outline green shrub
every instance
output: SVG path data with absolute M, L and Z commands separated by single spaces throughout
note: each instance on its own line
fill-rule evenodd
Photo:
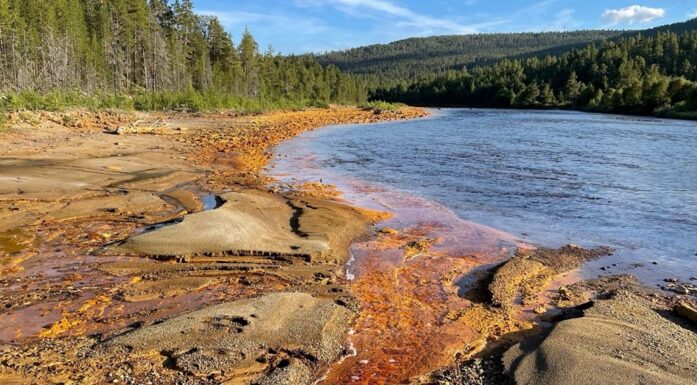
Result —
M 62 117 L 62 121 L 63 125 L 70 127 L 74 126 L 77 124 L 77 120 L 75 116 L 71 114 L 63 114 Z
M 395 111 L 400 109 L 404 107 L 405 105 L 401 103 L 390 103 L 382 101 L 371 101 L 369 102 L 363 103 L 359 105 L 359 108 L 369 111 L 372 111 L 377 114 L 387 111 Z
M 39 118 L 34 112 L 29 110 L 24 110 L 26 111 L 21 111 L 19 114 L 20 119 L 25 123 L 27 123 L 31 125 L 31 126 L 35 126 L 39 124 L 40 123 L 40 119 Z
M 324 101 L 314 100 L 316 101 L 311 101 L 310 104 L 311 107 L 320 108 L 325 108 L 323 109 L 329 108 L 329 103 L 328 103 Z
M 130 93 L 102 93 L 88 94 L 78 91 L 55 90 L 41 93 L 36 91 L 24 91 L 5 95 L 0 98 L 0 108 L 4 108 L 8 111 L 35 111 L 39 110 L 54 111 L 63 111 L 70 108 L 86 108 L 92 110 L 113 109 L 147 111 L 158 111 L 181 110 L 192 112 L 230 109 L 239 114 L 256 114 L 271 110 L 285 109 L 292 110 L 300 110 L 308 107 L 329 108 L 328 102 L 306 99 L 295 99 L 263 96 L 255 98 L 231 95 L 214 90 L 202 92 L 190 88 L 182 91 L 160 91 L 156 92 L 140 90 Z M 381 102 L 374 102 L 362 106 L 377 111 L 398 109 L 400 105 Z

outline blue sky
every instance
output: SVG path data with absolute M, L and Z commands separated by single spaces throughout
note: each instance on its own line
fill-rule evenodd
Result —
M 656 0 L 652 1 L 592 0 L 577 1 L 563 0 L 430 0 L 426 1 L 408 0 L 254 0 L 193 0 L 198 13 L 218 16 L 237 42 L 242 31 L 248 26 L 263 48 L 272 45 L 275 50 L 286 54 L 335 50 L 377 43 L 384 43 L 409 37 L 449 34 L 567 30 L 584 29 L 640 29 L 697 17 L 697 0 Z

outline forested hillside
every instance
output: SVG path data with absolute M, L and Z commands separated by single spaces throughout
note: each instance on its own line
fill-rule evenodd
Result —
M 556 107 L 576 108 L 600 111 L 648 114 L 666 113 L 686 117 L 690 111 L 697 111 L 697 29 L 679 34 L 662 29 L 653 32 L 590 45 L 582 49 L 574 49 L 565 54 L 514 60 L 504 60 L 493 65 L 477 67 L 470 70 L 453 71 L 432 81 L 417 82 L 408 87 L 400 86 L 374 92 L 373 98 L 423 105 L 448 105 L 494 107 L 521 107 L 525 108 Z
M 191 0 L 171 1 L 161 0 L 0 0 L 0 107 L 19 107 L 50 108 L 61 103 L 143 108 L 189 108 L 245 106 L 290 106 L 338 102 L 355 103 L 364 100 L 367 94 L 362 84 L 331 65 L 322 66 L 312 57 L 283 57 L 267 51 L 261 54 L 254 39 L 248 31 L 235 43 L 215 17 L 194 14 Z
M 359 75 L 373 88 L 382 88 L 432 79 L 450 70 L 460 70 L 467 66 L 487 64 L 494 60 L 512 56 L 529 54 L 539 51 L 552 49 L 551 53 L 559 53 L 575 47 L 582 47 L 591 42 L 619 36 L 624 32 L 618 31 L 578 31 L 572 32 L 520 33 L 458 35 L 408 39 L 381 45 L 374 45 L 320 55 L 317 59 L 323 64 L 332 64 L 344 71 Z

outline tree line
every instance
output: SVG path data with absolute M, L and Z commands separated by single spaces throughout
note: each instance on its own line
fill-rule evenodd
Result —
M 584 31 L 528 33 L 512 33 L 453 35 L 406 39 L 387 44 L 381 44 L 328 53 L 318 56 L 319 63 L 336 65 L 343 71 L 356 75 L 365 80 L 371 89 L 392 87 L 401 84 L 410 84 L 417 81 L 426 81 L 433 80 L 451 70 L 460 70 L 468 66 L 489 64 L 504 58 L 537 54 L 542 51 L 553 54 L 567 51 L 574 47 L 580 48 L 591 42 L 617 37 L 625 32 L 619 31 L 590 30 Z
M 494 64 L 449 72 L 435 79 L 396 86 L 373 91 L 371 98 L 389 101 L 432 106 L 514 107 L 525 108 L 574 108 L 597 111 L 645 114 L 684 113 L 697 110 L 697 29 L 679 34 L 671 31 L 660 31 L 647 36 L 641 34 L 591 44 L 582 49 L 575 49 L 563 54 L 510 60 L 506 59 Z
M 195 14 L 190 0 L 81 0 L 0 0 L 0 92 L 6 106 L 46 102 L 46 94 L 58 100 L 81 100 L 100 95 L 96 103 L 115 104 L 131 104 L 134 108 L 225 107 L 248 103 L 255 104 L 283 105 L 341 103 L 358 103 L 366 100 L 367 92 L 362 82 L 342 72 L 334 65 L 320 65 L 313 56 L 281 56 L 270 49 L 262 53 L 252 35 L 246 30 L 236 45 L 216 17 Z

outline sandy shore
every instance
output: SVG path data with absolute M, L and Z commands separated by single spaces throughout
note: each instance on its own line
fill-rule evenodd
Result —
M 435 225 L 398 229 L 373 225 L 391 214 L 352 207 L 337 198 L 339 192 L 319 183 L 276 189 L 263 172 L 271 157 L 270 147 L 305 131 L 332 124 L 376 122 L 425 116 L 425 110 L 408 108 L 379 114 L 350 107 L 237 117 L 224 114 L 135 114 L 108 112 L 28 113 L 13 114 L 5 131 L 0 132 L 0 271 L 0 350 L 0 382 L 10 384 L 172 384 L 311 384 L 323 376 L 326 383 L 433 383 L 442 384 L 557 383 L 684 383 L 697 369 L 697 340 L 689 309 L 695 306 L 691 283 L 665 283 L 676 291 L 684 287 L 688 292 L 672 298 L 623 276 L 580 282 L 574 271 L 584 263 L 612 252 L 608 249 L 585 250 L 571 245 L 558 250 L 499 249 L 501 235 L 474 227 L 455 225 L 447 232 Z M 350 283 L 344 274 L 350 245 L 358 240 L 364 273 Z M 354 357 L 346 338 L 360 328 L 356 343 L 361 352 Z M 593 357 L 604 356 L 600 366 Z

